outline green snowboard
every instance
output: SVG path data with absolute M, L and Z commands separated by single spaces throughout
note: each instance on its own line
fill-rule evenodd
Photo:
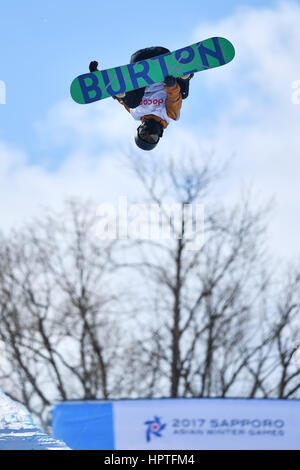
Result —
M 149 59 L 134 63 L 105 70 L 88 73 L 79 76 L 72 81 L 70 90 L 73 100 L 78 103 L 85 104 L 100 100 L 109 97 L 153 84 L 153 83 L 162 82 L 166 76 L 170 75 L 177 77 L 187 74 L 221 66 L 229 62 L 234 58 L 235 52 L 233 45 L 227 39 L 220 37 L 213 37 L 187 47 Z

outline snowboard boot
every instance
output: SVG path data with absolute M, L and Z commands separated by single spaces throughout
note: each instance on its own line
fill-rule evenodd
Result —
M 188 97 L 189 93 L 189 83 L 191 78 L 193 78 L 194 74 L 195 73 L 191 73 L 181 77 L 177 78 L 177 83 L 179 84 L 182 97 L 182 100 L 186 99 Z

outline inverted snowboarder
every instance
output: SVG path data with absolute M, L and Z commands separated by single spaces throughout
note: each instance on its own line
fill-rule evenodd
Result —
M 134 119 L 143 122 L 137 129 L 135 140 L 136 145 L 143 150 L 151 150 L 155 148 L 163 134 L 164 130 L 172 120 L 178 120 L 180 116 L 180 110 L 182 105 L 182 101 L 188 97 L 189 91 L 189 81 L 195 74 L 191 73 L 178 78 L 171 76 L 166 76 L 163 82 L 156 83 L 124 93 L 118 94 L 112 97 L 118 100 L 126 109 L 130 113 Z M 134 53 L 131 57 L 130 63 L 133 63 L 152 58 L 170 52 L 167 48 L 157 46 L 141 49 Z M 89 65 L 90 72 L 98 71 L 98 61 L 92 61 Z

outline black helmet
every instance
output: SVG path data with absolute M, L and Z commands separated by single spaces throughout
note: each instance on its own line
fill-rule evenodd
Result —
M 159 46 L 155 46 L 153 47 L 149 47 L 141 49 L 132 54 L 131 58 L 130 63 L 133 63 L 152 58 L 165 54 L 170 53 L 170 50 L 166 48 Z
M 163 133 L 163 125 L 154 119 L 152 118 L 147 120 L 137 128 L 137 132 L 135 138 L 135 142 L 137 146 L 143 150 L 150 150 L 154 149 L 159 141 L 160 137 L 162 137 Z

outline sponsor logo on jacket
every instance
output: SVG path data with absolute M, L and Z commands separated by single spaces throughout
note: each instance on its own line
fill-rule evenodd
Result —
M 140 103 L 140 105 L 153 105 L 151 104 L 159 106 L 160 105 L 164 102 L 164 99 L 162 98 L 160 99 L 153 99 L 155 100 L 149 99 L 143 99 Z

